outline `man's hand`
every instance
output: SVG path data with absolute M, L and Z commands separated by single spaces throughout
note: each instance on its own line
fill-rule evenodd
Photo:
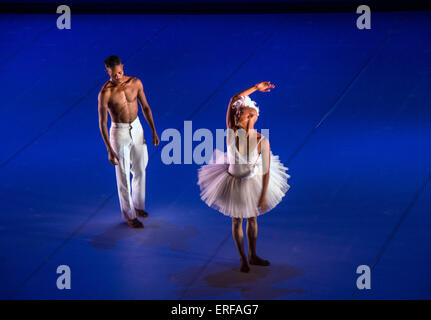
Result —
M 159 138 L 156 132 L 155 131 L 152 135 L 153 145 L 156 146 L 159 144 Z
M 264 81 L 257 84 L 256 85 L 257 90 L 263 92 L 270 92 L 270 89 L 274 88 L 275 86 L 268 81 Z
M 115 165 L 119 165 L 118 164 L 120 160 L 118 156 L 115 152 L 115 151 L 111 149 L 111 150 L 108 151 L 108 158 L 111 163 L 111 164 Z

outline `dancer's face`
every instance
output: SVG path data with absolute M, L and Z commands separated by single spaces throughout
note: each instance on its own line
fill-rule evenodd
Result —
M 120 83 L 124 77 L 123 64 L 119 64 L 111 68 L 106 68 L 107 73 L 109 74 L 113 82 L 118 83 Z
M 255 109 L 247 107 L 242 107 L 240 111 L 240 115 L 237 121 L 237 125 L 245 127 L 249 121 L 249 125 L 252 126 L 254 125 L 258 118 L 257 112 Z

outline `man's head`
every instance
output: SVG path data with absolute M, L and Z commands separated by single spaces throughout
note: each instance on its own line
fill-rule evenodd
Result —
M 124 75 L 123 66 L 122 62 L 118 56 L 113 55 L 104 60 L 106 71 L 109 75 L 110 76 L 112 81 L 117 83 L 121 82 L 122 79 Z

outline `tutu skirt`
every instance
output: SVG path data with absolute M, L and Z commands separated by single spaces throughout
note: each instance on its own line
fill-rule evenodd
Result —
M 270 175 L 266 195 L 267 207 L 262 213 L 258 208 L 258 202 L 261 195 L 262 187 L 262 175 L 261 170 L 257 170 L 257 173 L 250 177 L 243 178 L 234 176 L 229 173 L 229 164 L 227 160 L 227 154 L 216 149 L 213 158 L 218 159 L 200 167 L 198 170 L 198 184 L 200 188 L 200 194 L 201 198 L 208 206 L 217 210 L 227 216 L 238 218 L 250 218 L 268 212 L 281 202 L 282 199 L 290 187 L 286 180 L 291 177 L 285 172 L 289 169 L 281 163 L 278 156 L 271 153 L 270 162 Z M 221 162 L 219 158 L 224 158 Z

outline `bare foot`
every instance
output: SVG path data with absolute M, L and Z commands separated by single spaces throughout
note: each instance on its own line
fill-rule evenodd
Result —
M 257 256 L 253 256 L 249 258 L 248 261 L 250 265 L 268 266 L 270 265 L 270 262 L 267 260 L 261 259 L 261 258 Z
M 242 261 L 241 264 L 240 271 L 246 273 L 248 273 L 250 270 L 250 268 L 247 262 L 246 261 Z
M 147 212 L 143 210 L 137 209 L 135 207 L 136 215 L 139 217 L 144 218 L 148 217 L 148 212 Z
M 136 218 L 134 219 L 128 220 L 127 223 L 130 227 L 135 228 L 142 228 L 145 226 Z

